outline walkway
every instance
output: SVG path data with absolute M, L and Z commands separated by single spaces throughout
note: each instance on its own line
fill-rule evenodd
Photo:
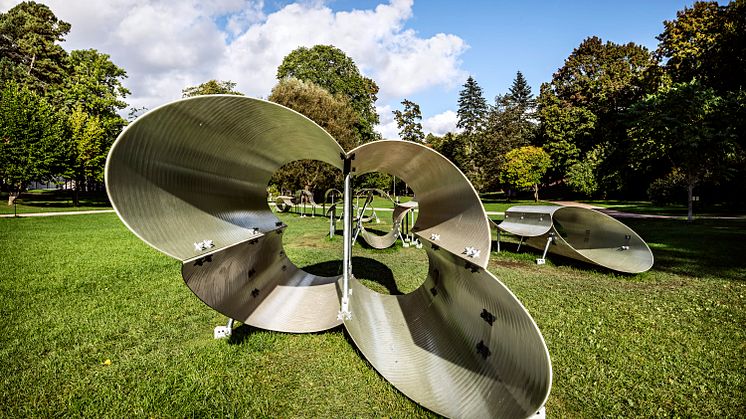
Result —
M 52 216 L 75 215 L 97 214 L 102 213 L 111 213 L 116 212 L 112 209 L 110 210 L 96 210 L 74 211 L 43 212 L 39 213 L 18 213 L 17 215 L 11 214 L 0 214 L 0 218 L 29 217 L 43 217 Z

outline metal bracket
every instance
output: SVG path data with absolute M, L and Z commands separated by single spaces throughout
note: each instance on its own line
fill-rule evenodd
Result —
M 214 329 L 214 339 L 219 339 L 228 338 L 232 335 L 232 331 L 234 323 L 234 319 L 230 318 L 229 319 L 226 326 L 216 326 Z

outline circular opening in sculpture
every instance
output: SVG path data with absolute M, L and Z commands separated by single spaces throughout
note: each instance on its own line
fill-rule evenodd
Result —
M 341 261 L 342 249 L 341 230 L 342 222 L 330 223 L 330 217 L 341 216 L 341 194 L 339 190 L 343 177 L 339 169 L 329 164 L 313 160 L 297 160 L 284 165 L 273 174 L 268 186 L 268 205 L 274 210 L 275 214 L 287 227 L 283 233 L 283 250 L 294 265 L 311 274 L 324 277 L 333 277 L 342 275 Z M 333 240 L 337 233 L 341 239 Z M 330 228 L 334 234 L 330 237 Z
M 416 201 L 411 190 L 404 181 L 387 173 L 372 172 L 354 178 L 355 189 L 353 195 L 353 233 L 355 240 L 352 250 L 353 260 L 353 273 L 356 279 L 368 288 L 381 294 L 400 295 L 407 294 L 417 289 L 426 280 L 428 264 L 426 253 L 421 249 L 422 245 L 412 231 L 418 214 Z

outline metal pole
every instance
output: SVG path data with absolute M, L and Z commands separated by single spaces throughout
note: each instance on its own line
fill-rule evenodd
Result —
M 338 315 L 338 319 L 343 320 L 347 320 L 351 319 L 351 313 L 349 307 L 349 297 L 350 293 L 349 284 L 349 280 L 351 273 L 351 239 L 350 235 L 351 225 L 351 188 L 350 184 L 351 180 L 351 174 L 346 173 L 344 183 L 344 197 L 343 220 L 344 229 L 343 230 L 343 292 L 341 304 L 341 309 Z

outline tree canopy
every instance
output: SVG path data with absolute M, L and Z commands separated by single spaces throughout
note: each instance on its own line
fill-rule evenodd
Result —
M 0 91 L 0 177 L 13 188 L 12 192 L 16 194 L 23 190 L 31 181 L 44 181 L 62 173 L 67 153 L 66 144 L 64 140 L 64 123 L 50 104 L 41 96 L 27 87 L 9 81 Z
M 539 147 L 529 146 L 524 146 L 509 151 L 506 155 L 506 160 L 502 167 L 503 169 L 501 178 L 502 182 L 518 189 L 533 189 L 535 202 L 539 200 L 539 185 L 550 164 L 550 156 Z
M 407 99 L 401 102 L 404 107 L 404 111 L 394 110 L 393 113 L 399 129 L 400 139 L 415 142 L 423 142 L 425 138 L 422 128 L 422 124 L 419 122 L 422 118 L 419 105 Z
M 360 135 L 356 129 L 357 115 L 350 106 L 346 98 L 340 95 L 333 95 L 318 85 L 293 78 L 283 78 L 273 89 L 270 95 L 269 100 L 290 108 L 306 116 L 323 128 L 347 151 L 357 146 L 361 143 Z M 341 175 L 337 169 L 327 164 L 315 161 L 304 160 L 289 163 L 275 173 L 270 183 L 276 184 L 282 189 L 287 189 L 293 191 L 306 188 L 321 193 L 332 187 L 337 187 L 342 181 Z
M 220 81 L 212 79 L 197 86 L 192 86 L 182 89 L 182 98 L 191 97 L 203 95 L 220 94 L 243 95 L 241 92 L 235 91 L 236 83 L 231 81 Z
M 380 135 L 373 130 L 379 122 L 379 117 L 375 109 L 375 103 L 379 89 L 377 85 L 373 80 L 362 75 L 353 60 L 338 48 L 330 45 L 317 45 L 310 48 L 302 47 L 297 48 L 284 58 L 277 71 L 277 79 L 294 78 L 313 83 L 325 89 L 333 95 L 340 95 L 346 98 L 353 109 L 358 115 L 356 127 L 363 142 L 380 139 Z
M 66 73 L 67 63 L 67 52 L 59 45 L 72 27 L 69 23 L 59 20 L 49 8 L 45 5 L 31 1 L 26 1 L 16 5 L 5 13 L 0 13 L 0 79 L 5 80 L 13 80 L 18 83 L 26 85 L 40 94 L 63 82 Z

